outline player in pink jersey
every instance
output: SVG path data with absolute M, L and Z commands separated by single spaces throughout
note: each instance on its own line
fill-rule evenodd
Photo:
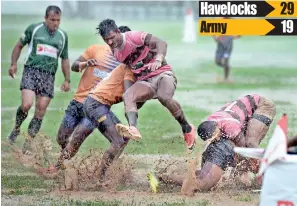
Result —
M 193 181 L 193 175 L 188 175 L 186 179 L 183 175 L 169 175 L 159 174 L 159 177 L 166 182 L 170 181 L 179 185 L 183 185 L 182 190 L 183 194 L 193 194 L 194 191 L 205 191 L 210 189 L 216 185 L 221 178 L 224 171 L 228 166 L 236 166 L 236 162 L 245 161 L 246 166 L 240 169 L 243 175 L 245 173 L 249 170 L 252 172 L 256 173 L 258 169 L 258 164 L 251 159 L 251 161 L 246 161 L 246 159 L 239 158 L 235 161 L 235 154 L 233 150 L 234 145 L 241 147 L 257 147 L 268 131 L 270 125 L 275 115 L 275 106 L 273 102 L 265 98 L 265 97 L 256 94 L 252 95 L 249 95 L 224 105 L 220 110 L 209 116 L 207 120 L 201 123 L 198 127 L 197 133 L 204 141 L 208 141 L 206 148 L 202 155 L 202 165 L 201 170 L 196 170 L 196 167 L 193 167 L 189 174 L 195 174 L 194 177 L 197 181 Z
M 117 127 L 118 132 L 126 137 L 137 140 L 141 138 L 141 134 L 136 127 L 137 123 L 138 112 L 136 102 L 145 102 L 145 101 L 156 98 L 164 106 L 168 109 L 181 126 L 184 136 L 184 140 L 190 152 L 194 147 L 196 135 L 194 126 L 189 124 L 180 105 L 173 97 L 176 87 L 176 78 L 172 70 L 171 66 L 167 64 L 165 58 L 167 50 L 167 43 L 149 33 L 137 31 L 133 31 L 122 34 L 119 31 L 117 26 L 113 20 L 108 19 L 102 21 L 97 28 L 104 41 L 110 46 L 117 60 L 130 66 L 138 81 L 135 83 L 124 93 L 123 98 L 125 106 L 125 112 L 129 125 L 118 124 Z

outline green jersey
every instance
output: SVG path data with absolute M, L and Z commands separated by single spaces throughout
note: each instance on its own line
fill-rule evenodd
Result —
M 58 29 L 52 34 L 50 34 L 47 28 L 45 23 L 39 23 L 37 24 L 33 24 L 28 27 L 20 39 L 22 45 L 28 44 L 28 52 L 25 65 L 29 67 L 35 68 L 55 74 L 57 70 L 58 66 L 58 58 L 67 59 L 68 57 L 68 38 L 66 32 L 62 31 L 63 30 Z

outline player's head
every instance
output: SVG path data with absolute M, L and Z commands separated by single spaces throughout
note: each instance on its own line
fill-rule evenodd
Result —
M 106 43 L 112 48 L 115 48 L 120 47 L 123 41 L 123 37 L 114 20 L 108 19 L 106 19 L 101 22 L 96 29 L 98 30 L 98 32 Z
M 52 32 L 56 31 L 59 27 L 61 15 L 61 10 L 58 6 L 50 5 L 52 6 L 48 6 L 45 13 L 45 22 L 49 30 Z
M 130 31 L 132 30 L 127 26 L 121 26 L 117 29 L 119 29 L 121 33 L 124 33 Z
M 198 135 L 202 138 L 201 139 L 205 141 L 211 138 L 216 130 L 217 128 L 217 123 L 214 121 L 205 121 L 201 123 L 198 127 L 197 131 Z

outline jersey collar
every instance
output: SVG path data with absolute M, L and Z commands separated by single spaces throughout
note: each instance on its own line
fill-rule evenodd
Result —
M 46 28 L 47 31 L 50 36 L 54 36 L 57 30 L 53 32 L 50 32 L 50 31 L 47 26 L 45 22 L 43 23 L 45 28 Z

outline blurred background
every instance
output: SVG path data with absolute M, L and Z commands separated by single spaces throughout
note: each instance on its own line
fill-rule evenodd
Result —
M 223 69 L 216 65 L 214 59 L 217 45 L 212 37 L 204 37 L 198 36 L 198 30 L 197 1 L 1 1 L 1 75 L 2 99 L 1 112 L 2 122 L 1 129 L 2 141 L 6 138 L 14 123 L 16 109 L 21 103 L 19 86 L 27 48 L 24 48 L 18 63 L 18 73 L 16 79 L 11 79 L 8 75 L 12 49 L 29 24 L 43 22 L 46 7 L 50 5 L 58 5 L 62 11 L 60 28 L 67 32 L 69 41 L 69 53 L 70 63 L 80 56 L 85 49 L 93 44 L 104 44 L 101 37 L 97 35 L 96 27 L 105 18 L 115 19 L 118 26 L 127 25 L 133 30 L 139 30 L 148 32 L 168 42 L 167 62 L 172 66 L 178 81 L 175 97 L 182 105 L 189 120 L 196 126 L 209 115 L 227 102 L 246 94 L 258 93 L 272 99 L 277 105 L 277 114 L 276 119 L 286 112 L 289 117 L 289 135 L 297 134 L 297 60 L 297 44 L 296 37 L 282 36 L 244 36 L 234 41 L 233 51 L 230 59 L 232 84 L 218 83 L 217 79 L 223 77 Z M 131 142 L 125 151 L 132 153 L 148 153 L 183 154 L 182 140 L 179 126 L 163 106 L 153 99 L 145 105 L 140 112 L 139 126 L 144 138 L 140 143 Z M 56 75 L 55 97 L 49 106 L 41 131 L 52 137 L 54 150 L 56 148 L 55 137 L 66 108 L 76 90 L 81 74 L 71 72 L 71 91 L 67 93 L 61 92 L 59 88 L 64 79 L 60 68 Z M 86 140 L 82 147 L 82 151 L 86 151 L 93 146 L 107 147 L 108 143 L 98 132 L 94 132 L 92 136 Z M 114 112 L 125 122 L 124 112 L 122 103 L 113 107 Z M 22 131 L 26 132 L 28 124 L 34 113 L 34 109 L 32 106 L 29 116 L 22 126 Z M 19 138 L 18 144 L 22 144 L 23 139 Z M 166 121 L 166 126 L 159 127 Z
M 47 5 L 52 4 L 59 6 L 63 11 L 64 17 L 72 18 L 91 19 L 97 19 L 112 18 L 116 20 L 164 20 L 168 21 L 181 20 L 184 18 L 185 10 L 192 7 L 195 11 L 199 11 L 195 8 L 199 5 L 196 1 L 64 1 L 28 1 L 24 2 L 20 1 L 2 1 L 2 14 L 34 15 L 44 15 L 44 9 Z
M 17 162 L 11 152 L 11 148 L 3 144 L 14 125 L 16 112 L 21 102 L 20 92 L 19 88 L 28 47 L 24 48 L 18 62 L 18 72 L 14 80 L 8 74 L 13 48 L 27 27 L 31 24 L 44 21 L 46 7 L 50 5 L 58 5 L 62 11 L 60 28 L 68 33 L 70 64 L 83 53 L 85 49 L 94 44 L 105 44 L 97 33 L 96 28 L 101 21 L 106 18 L 115 19 L 118 26 L 124 25 L 128 26 L 133 30 L 145 31 L 165 40 L 168 44 L 166 60 L 172 66 L 177 78 L 177 88 L 174 98 L 180 102 L 189 121 L 196 126 L 208 116 L 227 102 L 232 101 L 243 95 L 257 93 L 274 101 L 277 109 L 276 116 L 266 137 L 261 144 L 262 148 L 266 145 L 274 130 L 275 125 L 284 112 L 288 114 L 288 132 L 290 137 L 297 134 L 297 37 L 281 36 L 244 36 L 235 40 L 230 60 L 232 84 L 217 81 L 223 77 L 223 69 L 217 66 L 214 60 L 217 45 L 213 38 L 198 36 L 198 30 L 197 1 L 1 1 L 1 139 L 2 143 L 1 152 L 2 166 L 1 170 L 2 196 L 7 196 L 7 205 L 26 205 L 21 203 L 27 197 L 28 205 L 33 205 L 31 197 L 35 197 L 36 205 L 46 205 L 45 200 L 41 195 L 48 199 L 49 195 L 48 191 L 57 187 L 56 183 L 37 176 L 30 168 L 26 168 Z M 180 126 L 164 107 L 157 100 L 151 100 L 144 105 L 139 112 L 138 126 L 143 138 L 140 142 L 130 141 L 125 149 L 125 153 L 146 162 L 137 166 L 145 171 L 151 167 L 150 161 L 155 161 L 159 157 L 179 158 L 184 156 L 185 149 Z M 56 74 L 55 89 L 55 96 L 48 108 L 40 131 L 50 138 L 52 143 L 52 154 L 58 156 L 60 151 L 56 142 L 56 136 L 65 111 L 75 92 L 81 76 L 80 73 L 71 72 L 71 92 L 65 93 L 60 91 L 60 87 L 64 80 L 60 66 Z M 92 148 L 106 149 L 110 144 L 98 131 L 94 131 L 92 135 L 82 144 L 78 155 L 87 155 Z M 33 105 L 27 118 L 23 123 L 21 129 L 21 134 L 17 140 L 16 145 L 19 149 L 23 144 L 29 123 L 34 115 Z M 112 107 L 112 111 L 125 123 L 124 106 L 120 103 Z M 198 139 L 197 149 L 193 154 L 202 149 L 203 141 Z M 248 194 L 248 201 L 258 200 L 256 192 L 252 197 Z M 216 199 L 221 206 L 222 198 L 217 199 L 210 195 L 210 202 Z M 184 205 L 185 201 L 179 204 L 175 202 L 168 205 Z M 229 192 L 225 199 L 232 201 Z M 193 205 L 210 205 L 205 203 L 197 203 Z M 119 205 L 117 204 L 98 204 L 102 205 Z M 79 194 L 79 199 L 85 198 Z M 61 205 L 59 201 L 55 205 Z M 11 194 L 17 197 L 12 198 Z

